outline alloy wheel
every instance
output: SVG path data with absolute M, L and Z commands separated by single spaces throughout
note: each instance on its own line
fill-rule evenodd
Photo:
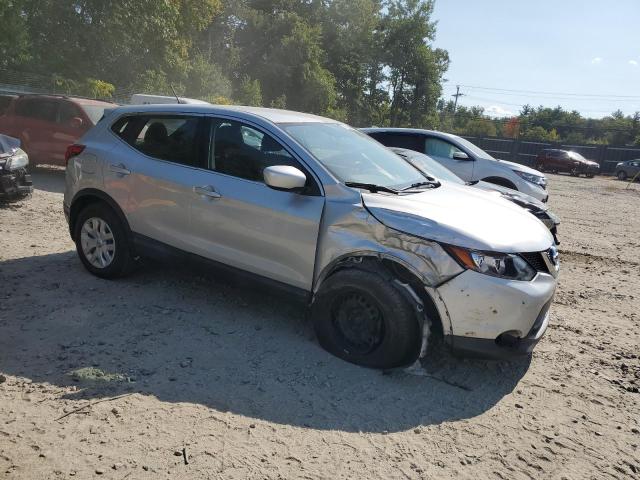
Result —
M 97 217 L 93 217 L 86 220 L 83 225 L 81 231 L 81 245 L 82 251 L 87 261 L 95 268 L 103 269 L 107 267 L 112 263 L 115 256 L 116 247 L 114 235 L 108 223 L 102 219 Z

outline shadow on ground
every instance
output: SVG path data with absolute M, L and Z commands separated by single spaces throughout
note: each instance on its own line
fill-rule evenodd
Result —
M 510 363 L 490 363 L 445 357 L 433 360 L 421 376 L 400 371 L 387 374 L 350 365 L 327 354 L 316 343 L 303 306 L 283 297 L 225 284 L 223 280 L 192 273 L 186 268 L 148 266 L 125 280 L 104 281 L 85 273 L 73 252 L 0 262 L 0 372 L 57 385 L 77 384 L 80 389 L 69 398 L 95 399 L 134 391 L 169 402 L 187 402 L 281 424 L 324 429 L 371 432 L 401 431 L 421 425 L 436 424 L 474 417 L 493 407 L 504 395 L 509 394 L 529 367 L 529 358 Z M 81 370 L 122 376 L 74 379 L 70 372 Z

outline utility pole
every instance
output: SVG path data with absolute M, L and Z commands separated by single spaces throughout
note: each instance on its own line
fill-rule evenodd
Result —
M 455 115 L 457 108 L 458 101 L 459 97 L 466 95 L 462 93 L 460 93 L 460 85 L 457 85 L 456 88 L 456 94 L 454 94 L 451 96 L 456 98 L 455 99 L 453 114 Z

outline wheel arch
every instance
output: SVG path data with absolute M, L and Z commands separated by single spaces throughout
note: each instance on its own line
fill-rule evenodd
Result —
M 75 241 L 74 235 L 77 217 L 81 211 L 89 205 L 101 203 L 106 205 L 115 212 L 127 232 L 127 236 L 131 239 L 131 232 L 129 224 L 124 213 L 116 201 L 110 196 L 103 191 L 91 188 L 86 188 L 76 193 L 73 198 L 70 206 L 69 215 L 69 229 L 71 237 Z
M 445 332 L 442 318 L 434 300 L 429 292 L 424 288 L 425 284 L 420 275 L 413 267 L 401 259 L 391 255 L 365 251 L 343 255 L 335 259 L 323 269 L 314 285 L 311 298 L 312 304 L 315 299 L 316 294 L 328 278 L 339 271 L 350 268 L 357 268 L 375 273 L 382 273 L 388 275 L 390 280 L 398 280 L 397 287 L 411 303 L 420 305 L 424 313 L 431 322 L 433 332 L 442 336 Z
M 490 176 L 482 179 L 482 181 L 489 183 L 492 183 L 503 187 L 508 188 L 515 190 L 519 190 L 515 184 L 511 181 L 503 177 L 494 176 Z

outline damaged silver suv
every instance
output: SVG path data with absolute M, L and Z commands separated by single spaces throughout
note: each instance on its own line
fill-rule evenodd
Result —
M 411 364 L 438 338 L 457 352 L 502 358 L 529 353 L 546 330 L 559 264 L 553 238 L 543 224 L 511 202 L 460 186 L 442 183 L 423 173 L 363 133 L 337 121 L 289 111 L 246 107 L 223 107 L 204 105 L 148 105 L 123 107 L 108 111 L 98 124 L 67 151 L 65 211 L 80 260 L 91 273 L 104 278 L 116 278 L 130 272 L 139 258 L 159 252 L 184 252 L 201 263 L 240 272 L 305 295 L 310 303 L 315 330 L 322 347 L 347 361 L 371 367 L 388 368 Z

